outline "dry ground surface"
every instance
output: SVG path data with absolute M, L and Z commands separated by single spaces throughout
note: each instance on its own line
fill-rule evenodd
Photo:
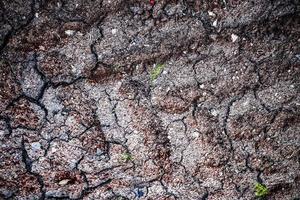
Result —
M 266 185 L 269 191 L 266 200 L 295 200 L 300 198 L 300 83 L 300 0 L 179 0 L 156 0 L 154 4 L 144 0 L 0 0 L 0 199 L 32 200 L 37 199 L 79 199 L 88 200 L 97 199 L 217 200 L 256 199 L 254 185 L 260 183 Z

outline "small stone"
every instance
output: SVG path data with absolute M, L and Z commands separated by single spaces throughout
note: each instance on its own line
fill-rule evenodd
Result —
M 73 30 L 66 30 L 65 33 L 66 35 L 71 36 L 75 34 L 75 31 Z
M 117 29 L 112 29 L 111 31 L 114 36 L 117 32 Z
M 211 114 L 216 117 L 217 115 L 218 117 L 218 112 L 215 110 L 213 110 L 212 109 Z
M 192 135 L 194 138 L 198 138 L 200 134 L 198 134 L 200 133 L 196 131 L 192 133 Z
M 218 21 L 216 20 L 215 20 L 212 25 L 212 26 L 217 27 L 217 25 Z
M 31 146 L 33 151 L 37 151 L 41 149 L 41 144 L 38 142 L 35 142 L 31 143 Z
M 239 38 L 238 35 L 234 34 L 231 34 L 231 38 L 232 42 L 236 42 Z
M 208 11 L 208 15 L 212 17 L 215 17 L 216 15 L 214 12 Z
M 69 179 L 63 179 L 65 180 L 61 180 L 58 184 L 61 186 L 63 186 L 67 184 L 72 180 Z

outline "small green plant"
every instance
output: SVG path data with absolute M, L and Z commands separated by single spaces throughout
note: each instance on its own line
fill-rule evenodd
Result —
M 154 69 L 151 71 L 150 78 L 152 82 L 155 80 L 156 80 L 163 70 L 165 66 L 164 64 L 156 64 Z
M 262 198 L 267 196 L 269 193 L 269 192 L 268 188 L 264 185 L 260 183 L 256 183 L 255 186 L 255 193 L 256 197 Z
M 124 162 L 128 162 L 133 160 L 133 156 L 131 154 L 127 153 L 123 153 L 121 156 L 121 158 Z

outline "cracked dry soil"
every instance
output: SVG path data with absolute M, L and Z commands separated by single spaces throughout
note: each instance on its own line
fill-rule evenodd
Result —
M 144 0 L 0 0 L 0 199 L 32 200 L 37 199 L 72 199 L 95 200 L 101 199 L 216 200 L 256 199 L 254 187 L 255 183 L 261 183 L 267 186 L 269 192 L 265 199 L 295 200 L 300 198 L 300 98 L 299 94 L 300 58 L 300 0 L 198 0 L 156 0 L 154 5 Z M 151 80 L 151 72 L 157 65 L 164 66 L 156 80 Z

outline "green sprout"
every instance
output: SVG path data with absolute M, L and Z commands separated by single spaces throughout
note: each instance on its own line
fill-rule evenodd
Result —
M 121 159 L 125 162 L 132 161 L 133 160 L 133 156 L 131 154 L 127 153 L 123 153 L 121 156 Z
M 255 193 L 256 197 L 262 198 L 267 196 L 269 193 L 269 192 L 268 188 L 264 185 L 260 183 L 256 183 L 255 186 Z
M 150 78 L 152 82 L 155 80 L 156 80 L 163 70 L 165 66 L 164 64 L 156 64 L 155 68 L 151 71 Z

